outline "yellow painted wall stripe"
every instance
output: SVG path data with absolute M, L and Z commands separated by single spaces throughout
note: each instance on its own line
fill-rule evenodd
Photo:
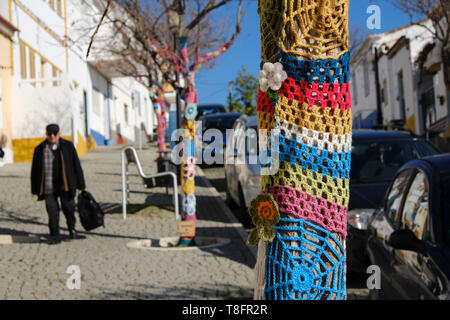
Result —
M 46 139 L 45 137 L 39 137 L 38 138 L 18 139 L 14 139 L 12 142 L 13 144 L 14 162 L 32 162 L 34 150 L 38 145 Z M 85 140 L 82 135 L 77 131 L 78 141 L 76 147 L 77 152 L 80 158 L 90 151 L 95 150 L 97 146 L 94 139 L 90 135 Z M 72 136 L 63 136 L 64 139 L 73 142 Z

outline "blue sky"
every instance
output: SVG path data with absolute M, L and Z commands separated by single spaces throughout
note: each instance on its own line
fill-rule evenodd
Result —
M 250 3 L 245 19 L 242 25 L 241 33 L 233 45 L 228 51 L 218 58 L 218 62 L 213 70 L 200 70 L 196 77 L 199 104 L 208 103 L 220 103 L 225 105 L 228 94 L 228 82 L 235 79 L 243 64 L 249 73 L 255 76 L 259 73 L 260 54 L 259 17 L 257 13 L 257 0 L 243 0 L 251 2 Z M 356 25 L 362 28 L 366 28 L 366 22 L 371 14 L 366 13 L 367 9 L 370 5 L 375 4 L 379 6 L 381 10 L 381 30 L 367 30 L 371 33 L 378 33 L 388 31 L 410 23 L 409 17 L 388 4 L 384 1 L 356 0 L 350 0 L 349 26 Z M 219 15 L 226 13 L 221 10 L 231 10 L 235 12 L 236 4 L 232 4 L 227 7 L 219 10 L 215 13 Z

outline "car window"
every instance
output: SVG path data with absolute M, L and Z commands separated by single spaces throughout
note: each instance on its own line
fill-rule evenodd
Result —
M 204 132 L 209 129 L 217 129 L 221 131 L 223 133 L 225 133 L 227 129 L 231 129 L 232 128 L 234 123 L 239 116 L 231 117 L 233 116 L 228 116 L 226 117 L 217 117 L 204 119 L 202 124 L 203 128 L 203 132 Z
M 401 203 L 408 183 L 411 172 L 411 170 L 404 170 L 399 174 L 393 182 L 391 188 L 387 197 L 386 202 L 385 212 L 388 217 L 394 226 L 398 227 L 400 215 L 399 216 Z
M 257 155 L 258 153 L 258 140 L 257 127 L 249 127 L 247 128 L 246 139 L 246 146 L 245 144 L 246 150 L 246 155 Z
M 398 169 L 408 161 L 418 159 L 425 156 L 437 154 L 438 152 L 427 142 L 423 140 L 365 141 L 354 141 L 352 148 L 351 183 L 378 183 L 391 181 Z
M 419 171 L 411 184 L 405 199 L 405 203 L 403 207 L 402 222 L 402 228 L 409 229 L 415 234 L 418 239 L 425 239 L 430 234 L 425 235 L 424 233 L 427 221 L 428 221 L 429 203 L 429 184 L 425 174 L 421 171 Z
M 198 109 L 198 115 L 203 116 L 215 113 L 223 112 L 227 112 L 226 111 L 224 107 L 216 106 L 212 106 L 210 107 L 202 107 Z

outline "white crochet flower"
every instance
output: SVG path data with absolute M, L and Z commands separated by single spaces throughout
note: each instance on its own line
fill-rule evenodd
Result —
M 281 87 L 283 81 L 288 77 L 286 72 L 284 71 L 281 63 L 277 62 L 273 64 L 267 61 L 263 66 L 263 70 L 261 70 L 258 77 L 261 91 L 266 92 L 269 88 L 274 91 L 278 91 Z

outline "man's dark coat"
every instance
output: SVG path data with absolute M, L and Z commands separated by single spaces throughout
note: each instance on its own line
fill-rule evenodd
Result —
M 59 148 L 54 152 L 53 173 L 53 184 L 55 193 L 59 195 L 65 192 L 72 198 L 76 196 L 76 189 L 83 190 L 85 189 L 85 184 L 83 172 L 75 147 L 70 141 L 60 138 L 59 141 Z M 45 196 L 44 189 L 45 172 L 44 157 L 44 148 L 48 142 L 47 139 L 35 148 L 32 165 L 31 174 L 31 184 L 32 194 L 38 196 L 38 200 L 43 200 Z

